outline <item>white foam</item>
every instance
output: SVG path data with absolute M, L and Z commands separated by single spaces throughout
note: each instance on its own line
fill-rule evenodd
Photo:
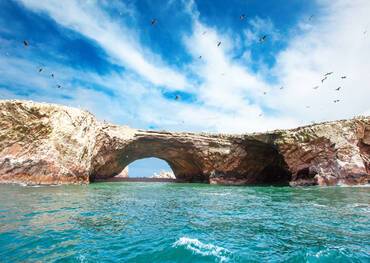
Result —
M 363 188 L 367 187 L 370 187 L 370 184 L 366 184 L 354 185 L 340 184 L 337 185 L 340 187 L 358 187 L 360 188 L 365 187 Z
M 212 256 L 216 257 L 219 261 L 220 262 L 225 262 L 229 260 L 229 256 L 232 255 L 230 251 L 224 248 L 211 244 L 207 244 L 203 243 L 197 239 L 194 239 L 186 237 L 181 237 L 180 239 L 176 241 L 173 245 L 173 247 L 184 247 L 189 250 L 193 252 L 192 253 L 204 256 Z

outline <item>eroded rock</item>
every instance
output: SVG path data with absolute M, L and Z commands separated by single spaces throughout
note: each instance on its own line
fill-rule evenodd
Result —
M 122 171 L 133 161 L 148 157 L 155 157 L 165 160 L 171 167 L 178 181 L 236 185 L 249 184 L 330 185 L 341 184 L 364 184 L 369 182 L 370 158 L 370 119 L 366 117 L 312 125 L 291 130 L 278 130 L 274 132 L 237 135 L 182 133 L 147 131 L 109 124 L 97 121 L 92 114 L 82 110 L 51 104 L 12 100 L 0 102 L 0 182 L 7 183 L 48 184 L 61 184 L 86 183 L 119 175 L 127 176 Z

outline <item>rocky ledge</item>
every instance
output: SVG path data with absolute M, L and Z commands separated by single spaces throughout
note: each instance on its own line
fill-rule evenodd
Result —
M 165 160 L 171 167 L 178 182 L 199 182 L 236 185 L 246 184 L 319 185 L 354 184 L 368 184 L 370 179 L 370 118 L 366 117 L 316 124 L 289 130 L 278 130 L 271 132 L 239 135 L 180 133 L 138 130 L 97 121 L 89 112 L 58 105 L 25 101 L 8 100 L 0 102 L 0 183 L 48 184 L 74 184 L 87 183 L 101 179 L 110 178 L 120 174 L 128 164 L 138 159 L 149 157 L 155 157 Z

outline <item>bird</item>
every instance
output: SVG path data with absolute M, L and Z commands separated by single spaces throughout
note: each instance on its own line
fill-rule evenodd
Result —
M 241 14 L 240 16 L 240 20 L 244 20 L 246 16 L 244 15 L 246 14 Z
M 333 72 L 329 72 L 327 73 L 323 76 L 328 76 L 332 74 L 333 74 Z
M 203 31 L 202 35 L 205 35 L 207 32 L 208 31 Z
M 221 41 L 219 41 L 217 45 L 219 47 L 221 45 Z
M 202 57 L 201 54 L 198 58 L 199 59 L 203 58 Z
M 267 37 L 267 35 L 262 35 L 264 36 L 260 37 L 259 42 L 261 43 L 265 41 Z
M 306 106 L 306 108 L 310 108 L 310 106 Z
M 266 91 L 262 93 L 265 95 L 268 93 Z
M 53 73 L 50 75 L 53 79 L 54 78 L 54 74 Z
M 40 67 L 38 71 L 40 74 L 43 70 L 43 68 Z
M 346 76 L 342 76 L 341 79 L 346 79 L 347 77 Z
M 367 33 L 367 30 L 366 30 L 362 33 L 365 34 Z
M 327 78 L 328 77 L 324 77 L 321 81 L 323 83 Z
M 25 47 L 28 47 L 29 46 L 29 42 L 26 40 L 24 40 L 23 43 Z
M 62 86 L 58 84 L 57 87 L 57 88 L 61 89 L 62 87 Z
M 179 94 L 178 96 L 177 94 L 175 97 L 175 100 L 179 100 L 180 98 Z
M 340 101 L 339 99 L 335 100 L 332 102 L 336 103 Z
M 339 87 L 334 90 L 338 91 L 342 88 L 340 87 Z
M 312 19 L 314 16 L 315 15 L 311 15 L 309 18 L 309 21 L 312 20 Z
M 151 20 L 151 25 L 154 26 L 157 22 L 157 18 L 156 20 L 155 18 Z
M 259 113 L 259 117 L 261 117 L 262 116 L 262 112 L 260 115 Z
M 319 88 L 319 86 L 316 86 L 312 88 L 315 89 L 315 90 Z
M 283 85 L 282 87 L 281 85 L 280 90 L 284 89 Z

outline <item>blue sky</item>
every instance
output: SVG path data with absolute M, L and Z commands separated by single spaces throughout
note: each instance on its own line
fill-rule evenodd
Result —
M 310 123 L 369 114 L 370 76 L 368 72 L 370 65 L 370 2 L 366 0 L 306 0 L 249 0 L 242 1 L 200 0 L 188 1 L 182 0 L 78 1 L 56 1 L 21 0 L 17 1 L 0 1 L 0 99 L 26 99 L 58 103 L 89 110 L 100 119 L 144 129 L 183 131 L 200 131 L 238 133 L 287 128 Z M 335 72 L 325 80 L 321 82 L 326 72 Z M 23 45 L 24 39 L 29 42 L 28 48 Z M 151 19 L 157 19 L 155 25 L 151 25 Z M 267 40 L 260 42 L 260 38 L 265 35 Z

